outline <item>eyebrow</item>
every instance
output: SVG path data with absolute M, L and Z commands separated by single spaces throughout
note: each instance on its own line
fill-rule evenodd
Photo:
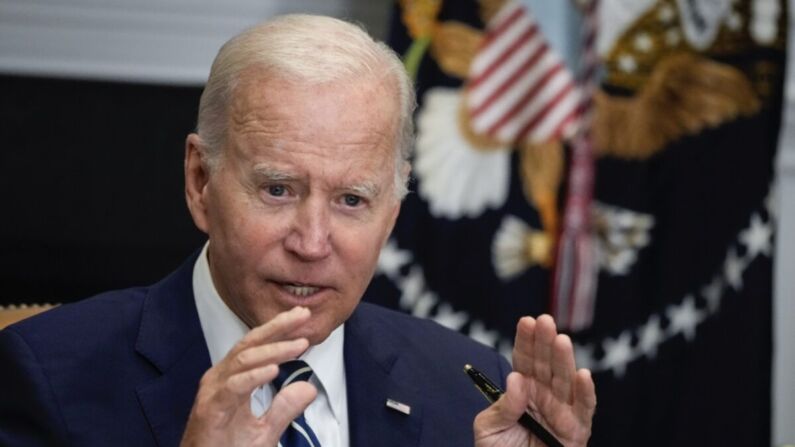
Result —
M 355 193 L 364 197 L 373 198 L 378 197 L 380 193 L 378 186 L 371 182 L 363 182 L 363 183 L 355 185 L 348 186 L 347 189 L 349 189 Z
M 269 182 L 290 182 L 300 180 L 301 176 L 280 170 L 266 164 L 258 164 L 253 167 L 254 174 Z M 369 181 L 363 181 L 362 183 L 346 185 L 339 189 L 349 190 L 355 194 L 370 198 L 375 198 L 379 196 L 381 191 L 376 183 Z
M 286 182 L 298 180 L 300 176 L 283 171 L 277 169 L 265 164 L 258 164 L 253 167 L 254 173 L 259 177 L 261 177 L 268 181 L 275 182 Z

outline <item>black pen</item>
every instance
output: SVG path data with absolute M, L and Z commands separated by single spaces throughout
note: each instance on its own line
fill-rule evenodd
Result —
M 503 393 L 501 389 L 483 374 L 470 365 L 466 363 L 464 370 L 474 383 L 476 387 L 486 398 L 491 403 L 496 402 Z M 564 447 L 557 439 L 530 415 L 527 410 L 519 419 L 519 423 L 526 428 L 549 447 Z

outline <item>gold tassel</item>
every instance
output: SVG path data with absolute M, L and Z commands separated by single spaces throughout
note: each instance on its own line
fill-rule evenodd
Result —
M 558 224 L 557 195 L 563 172 L 563 150 L 562 143 L 558 140 L 552 140 L 548 142 L 539 144 L 523 143 L 520 149 L 520 172 L 525 196 L 538 210 L 544 231 L 547 235 L 553 236 L 557 234 Z
M 706 128 L 715 127 L 739 117 L 752 115 L 760 109 L 760 102 L 747 77 L 736 68 L 689 53 L 680 53 L 663 59 L 638 94 L 630 98 L 611 96 L 601 91 L 595 95 L 596 111 L 593 126 L 593 137 L 598 154 L 631 159 L 646 159 L 685 135 L 698 134 Z
M 546 268 L 550 268 L 552 264 L 553 239 L 548 231 L 542 231 L 530 230 L 525 237 L 525 247 L 524 247 L 526 259 L 529 266 L 536 265 L 536 264 Z

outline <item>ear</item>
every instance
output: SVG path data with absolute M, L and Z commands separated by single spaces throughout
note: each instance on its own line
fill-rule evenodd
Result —
M 393 210 L 391 211 L 392 215 L 388 217 L 389 220 L 387 230 L 384 234 L 381 246 L 385 246 L 393 230 L 396 223 L 396 220 L 399 214 L 402 201 L 395 200 L 395 204 Z
M 385 234 L 384 238 L 382 242 L 382 246 L 386 244 L 393 230 L 401 208 L 402 200 L 396 200 L 392 214 L 389 218 L 389 223 L 388 230 Z M 411 166 L 409 162 L 405 162 L 401 169 L 401 174 L 403 179 L 408 179 L 411 171 Z
M 202 142 L 199 136 L 194 133 L 190 133 L 186 139 L 185 148 L 184 169 L 186 201 L 190 213 L 196 226 L 205 233 L 208 233 L 209 227 L 207 200 L 207 186 L 209 181 L 210 175 L 209 169 L 202 157 Z
M 395 223 L 397 222 L 397 218 L 400 213 L 400 206 L 404 201 L 395 199 L 395 204 L 392 210 L 392 214 L 389 218 L 389 226 L 387 227 L 387 231 L 384 235 L 384 240 L 380 242 L 383 247 L 389 239 L 389 237 L 392 233 L 392 231 L 395 227 Z M 409 178 L 409 174 L 411 173 L 411 165 L 409 162 L 405 162 L 401 168 L 402 177 L 406 179 Z

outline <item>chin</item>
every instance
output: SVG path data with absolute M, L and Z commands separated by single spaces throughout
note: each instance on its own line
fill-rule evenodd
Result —
M 311 346 L 317 345 L 325 341 L 333 330 L 316 330 L 315 328 L 311 328 L 306 331 L 302 331 L 299 333 L 299 337 L 307 338 Z

